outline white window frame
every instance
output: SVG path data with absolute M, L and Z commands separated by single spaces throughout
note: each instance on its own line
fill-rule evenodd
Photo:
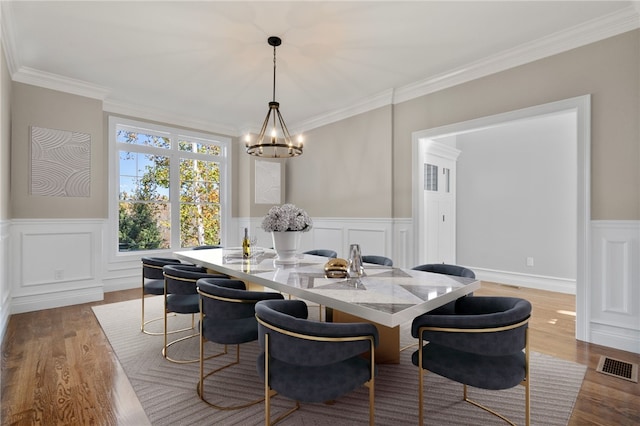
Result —
M 193 154 L 186 151 L 180 151 L 176 142 L 179 138 L 198 139 L 206 141 L 214 141 L 221 147 L 221 154 L 213 158 L 220 164 L 220 213 L 221 227 L 220 232 L 221 244 L 224 245 L 227 239 L 226 231 L 229 227 L 231 218 L 231 138 L 210 134 L 192 131 L 109 115 L 108 123 L 109 147 L 109 206 L 108 223 L 107 250 L 110 260 L 124 260 L 128 258 L 167 253 L 180 250 L 180 246 L 173 246 L 180 241 L 180 228 L 174 224 L 172 215 L 171 238 L 171 245 L 170 249 L 146 250 L 140 250 L 129 252 L 120 252 L 118 243 L 119 217 L 118 211 L 119 201 L 119 155 L 120 147 L 116 140 L 117 126 L 127 126 L 152 133 L 161 133 L 168 134 L 172 141 L 171 148 L 165 151 L 173 158 L 194 158 Z M 175 211 L 174 203 L 179 203 L 179 173 L 171 173 L 170 189 L 171 209 Z M 146 147 L 135 146 L 137 151 L 144 152 Z M 178 162 L 171 160 L 172 168 Z

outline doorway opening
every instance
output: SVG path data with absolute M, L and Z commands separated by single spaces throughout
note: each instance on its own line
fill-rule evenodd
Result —
M 434 141 L 457 148 L 455 141 L 469 134 L 509 124 L 565 114 L 573 115 L 572 123 L 575 136 L 575 144 L 572 148 L 575 161 L 573 169 L 574 202 L 575 206 L 571 213 L 576 218 L 572 223 L 572 237 L 576 242 L 570 242 L 575 249 L 575 260 L 569 262 L 573 271 L 572 278 L 563 283 L 562 278 L 555 283 L 559 288 L 545 288 L 538 285 L 535 275 L 530 275 L 514 266 L 515 271 L 508 271 L 521 279 L 532 279 L 532 283 L 518 283 L 531 287 L 547 289 L 576 294 L 576 337 L 584 341 L 588 335 L 587 324 L 589 292 L 589 263 L 590 179 L 590 95 L 578 97 L 481 118 L 417 132 L 412 135 L 413 149 L 413 222 L 415 239 L 413 264 L 426 263 L 418 256 L 423 256 L 425 252 L 428 225 L 425 204 L 428 194 L 424 189 L 425 153 L 428 145 Z M 482 209 L 482 204 L 487 205 L 491 200 L 476 200 L 471 207 L 458 199 L 457 206 L 457 218 L 463 218 L 473 214 L 469 209 Z M 491 273 L 505 271 L 492 271 L 490 258 L 474 257 L 475 261 L 489 265 L 479 273 L 480 279 L 491 281 Z M 535 261 L 534 256 L 522 256 L 522 267 L 532 267 Z M 464 253 L 465 259 L 469 259 L 469 252 L 458 245 L 455 254 Z M 540 171 L 544 174 L 544 164 L 537 164 Z M 462 240 L 459 229 L 454 234 L 458 234 L 457 242 Z M 461 149 L 459 164 L 466 153 Z M 516 224 L 520 215 L 511 219 Z M 511 255 L 508 248 L 502 254 Z M 511 183 L 508 178 L 504 182 L 506 186 Z M 523 157 L 522 164 L 526 163 L 527 159 Z M 460 178 L 461 169 L 457 169 Z M 495 188 L 498 193 L 501 188 Z

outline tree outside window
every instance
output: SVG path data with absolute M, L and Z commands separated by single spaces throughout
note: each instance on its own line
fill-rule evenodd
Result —
M 125 126 L 117 126 L 116 135 L 119 157 L 118 251 L 135 251 L 190 247 L 201 245 L 216 245 L 221 243 L 221 158 L 224 151 L 216 141 L 168 134 Z

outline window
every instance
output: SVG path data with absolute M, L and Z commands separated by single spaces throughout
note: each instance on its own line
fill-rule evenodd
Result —
M 424 164 L 424 191 L 438 191 L 438 166 L 433 164 Z
M 227 183 L 227 156 L 229 139 L 148 124 L 110 116 L 110 140 L 115 152 L 112 170 L 114 170 L 111 215 L 114 219 L 113 234 L 117 236 L 117 252 L 136 252 L 220 244 L 223 239 L 223 226 L 228 208 L 225 198 Z

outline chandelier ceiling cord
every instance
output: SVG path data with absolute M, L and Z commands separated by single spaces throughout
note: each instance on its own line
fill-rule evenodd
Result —
M 282 158 L 300 156 L 303 152 L 303 146 L 301 136 L 295 144 L 292 138 L 279 110 L 279 102 L 275 101 L 276 87 L 276 47 L 282 44 L 281 38 L 274 36 L 268 37 L 268 44 L 273 47 L 273 99 L 269 104 L 269 109 L 257 138 L 256 143 L 252 144 L 250 139 L 250 135 L 247 135 L 246 142 L 246 152 L 259 157 L 276 158 Z M 265 139 L 265 135 L 271 122 L 270 135 Z

